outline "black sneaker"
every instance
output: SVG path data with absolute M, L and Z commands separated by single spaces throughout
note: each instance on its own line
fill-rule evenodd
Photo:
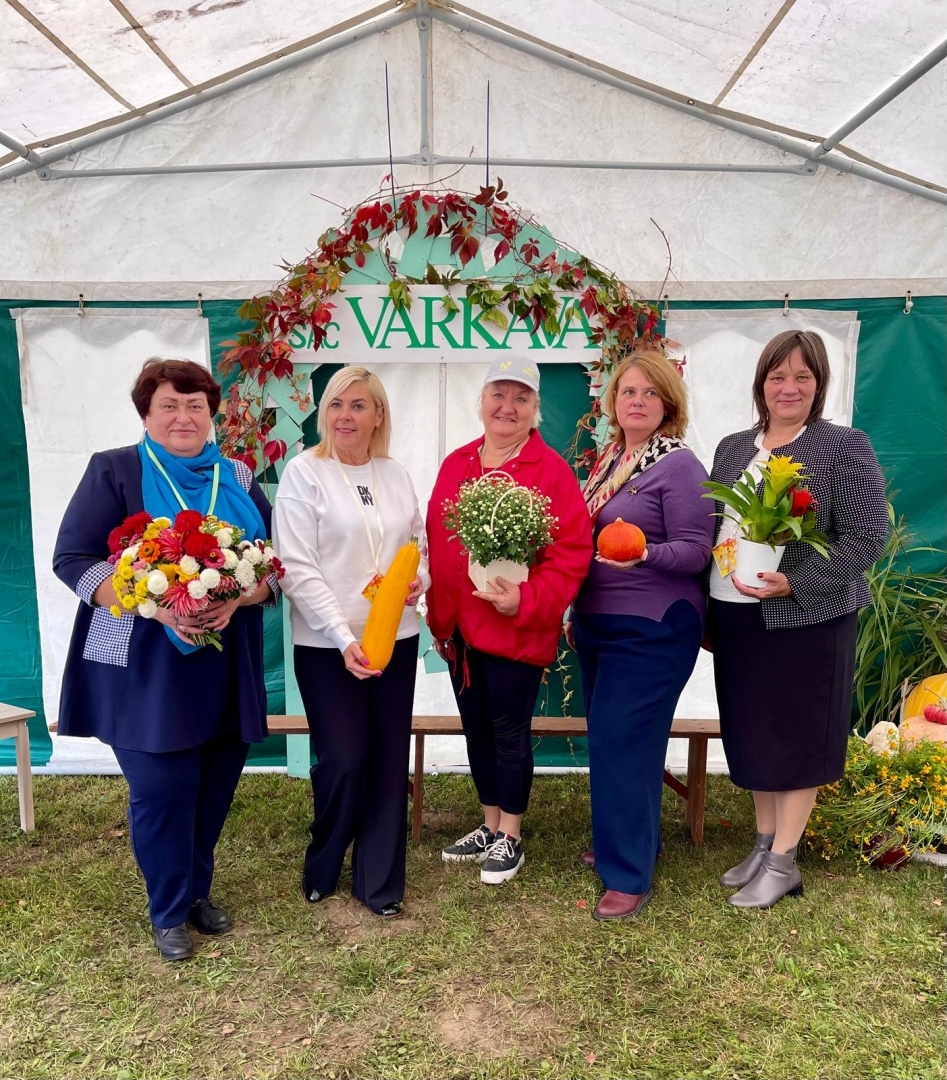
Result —
M 520 840 L 498 831 L 492 844 L 487 852 L 481 868 L 481 882 L 488 884 L 499 884 L 515 876 L 526 859 Z
M 478 828 L 442 850 L 442 860 L 446 862 L 465 862 L 474 861 L 483 862 L 487 855 L 487 850 L 494 842 L 495 836 L 484 823 Z

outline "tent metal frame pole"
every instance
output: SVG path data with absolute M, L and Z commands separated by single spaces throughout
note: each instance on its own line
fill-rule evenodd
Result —
M 824 140 L 816 149 L 813 156 L 813 160 L 819 160 L 846 137 L 863 124 L 923 76 L 947 58 L 947 39 L 925 56 L 907 72 L 894 82 Z
M 30 160 L 10 165 L 0 171 L 0 180 L 10 179 L 36 170 L 42 180 L 51 178 L 47 166 L 84 150 L 112 140 L 166 118 L 192 109 L 207 102 L 255 84 L 272 76 L 334 52 L 374 35 L 383 33 L 414 19 L 415 15 L 412 9 L 399 11 L 391 15 L 367 22 L 350 31 L 273 61 L 206 90 L 155 109 L 147 113 L 60 145 L 40 155 L 34 152 Z
M 419 151 L 421 157 L 426 159 L 431 153 L 431 143 L 428 102 L 429 90 L 429 72 L 431 48 L 431 18 L 427 0 L 418 0 L 416 21 L 419 37 L 419 65 L 420 71 L 419 94 L 419 124 L 420 128 Z
M 842 173 L 850 173 L 855 176 L 943 205 L 947 205 L 947 192 L 933 188 L 926 187 L 915 181 L 909 181 L 862 164 L 835 152 L 830 152 L 819 159 L 818 164 Z
M 390 164 L 429 167 L 443 165 L 485 165 L 486 157 L 429 154 L 423 155 L 353 159 L 324 159 L 320 160 L 205 164 L 194 165 L 120 167 L 68 170 L 48 169 L 46 179 L 54 180 L 130 176 L 167 176 L 185 174 L 225 173 L 371 167 Z M 652 162 L 621 162 L 592 160 L 509 158 L 490 158 L 491 164 L 504 167 L 673 172 L 767 173 L 809 176 L 802 166 L 745 164 Z
M 0 132 L 0 144 L 14 152 L 27 161 L 33 161 L 37 160 L 38 155 L 13 137 L 1 131 Z

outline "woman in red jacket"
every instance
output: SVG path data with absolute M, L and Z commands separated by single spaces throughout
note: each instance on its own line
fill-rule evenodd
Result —
M 429 504 L 427 526 L 432 585 L 427 593 L 428 621 L 438 651 L 447 661 L 467 743 L 468 759 L 485 818 L 483 824 L 442 851 L 444 861 L 479 861 L 483 883 L 496 884 L 514 877 L 524 860 L 519 828 L 527 806 L 533 773 L 531 720 L 544 668 L 555 660 L 564 614 L 586 575 L 592 554 L 590 521 L 576 478 L 565 460 L 544 443 L 539 433 L 539 372 L 532 359 L 506 356 L 493 364 L 486 378 L 479 407 L 485 435 L 449 454 L 440 469 Z M 551 512 L 558 520 L 552 544 L 541 550 L 526 582 L 517 585 L 497 576 L 490 591 L 475 591 L 468 576 L 467 554 L 444 526 L 444 501 L 455 500 L 462 484 L 495 470 L 505 472 L 523 487 L 536 488 L 551 499 Z

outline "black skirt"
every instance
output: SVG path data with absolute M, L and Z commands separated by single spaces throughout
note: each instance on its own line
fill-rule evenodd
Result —
M 715 681 L 723 742 L 732 782 L 753 791 L 787 791 L 819 786 L 839 779 L 843 775 L 851 718 L 857 612 L 801 628 L 766 629 L 760 605 L 721 601 L 710 598 L 708 624 L 713 647 Z

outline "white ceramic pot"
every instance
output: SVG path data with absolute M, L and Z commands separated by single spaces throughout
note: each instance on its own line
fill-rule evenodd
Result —
M 528 579 L 529 571 L 527 565 L 505 560 L 495 560 L 484 566 L 480 565 L 469 558 L 469 576 L 478 591 L 491 591 L 488 580 L 494 580 L 499 576 L 512 583 L 520 584 Z
M 745 586 L 752 589 L 761 589 L 767 584 L 756 577 L 759 572 L 774 572 L 778 570 L 785 548 L 779 545 L 775 549 L 767 544 L 753 542 L 738 536 L 737 543 L 736 568 L 733 575 Z

